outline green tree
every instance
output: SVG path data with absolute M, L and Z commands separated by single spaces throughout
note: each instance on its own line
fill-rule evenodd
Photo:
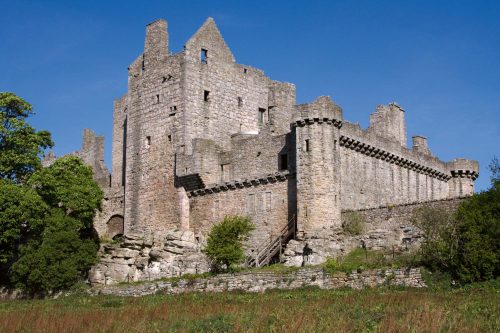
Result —
M 417 211 L 414 216 L 414 224 L 420 227 L 424 234 L 424 240 L 421 248 L 423 261 L 429 268 L 450 273 L 452 277 L 462 283 L 467 283 L 492 279 L 500 276 L 500 194 L 499 167 L 498 160 L 494 159 L 490 167 L 492 174 L 492 188 L 464 200 L 454 214 L 439 209 L 423 208 Z
M 51 166 L 42 169 L 33 174 L 28 181 L 28 185 L 35 189 L 43 199 L 49 206 L 63 210 L 68 216 L 72 217 L 81 222 L 83 228 L 88 228 L 92 227 L 92 221 L 97 209 L 100 209 L 101 202 L 103 198 L 103 193 L 97 183 L 93 180 L 91 168 L 83 163 L 80 158 L 72 156 L 67 156 L 56 160 Z
M 443 209 L 427 207 L 421 207 L 414 212 L 411 222 L 422 230 L 424 237 L 421 247 L 422 262 L 426 264 L 432 270 L 452 271 L 455 264 L 457 249 L 458 245 L 457 240 L 457 222 L 453 214 Z
M 45 149 L 52 147 L 53 143 L 49 132 L 45 131 L 37 131 L 27 123 L 26 118 L 33 114 L 31 105 L 21 98 L 10 92 L 0 92 L 0 178 L 12 180 L 16 182 L 24 182 L 31 173 L 41 168 L 41 158 Z
M 10 181 L 4 179 L 0 179 L 0 282 L 6 282 L 8 268 L 17 257 L 17 252 L 20 244 L 31 234 L 36 234 L 43 230 L 43 220 L 48 211 L 48 207 L 38 194 L 33 189 L 15 184 Z
M 12 266 L 12 281 L 18 286 L 31 292 L 64 289 L 75 283 L 80 277 L 85 275 L 90 267 L 97 259 L 98 241 L 92 226 L 92 220 L 103 199 L 103 193 L 92 177 L 92 171 L 90 167 L 85 165 L 81 159 L 71 156 L 67 156 L 57 160 L 50 166 L 39 170 L 33 174 L 27 182 L 27 186 L 34 189 L 51 210 L 43 220 L 43 224 L 38 233 L 31 236 L 20 248 L 19 258 Z
M 53 210 L 51 216 L 46 220 L 47 226 L 40 238 L 31 240 L 20 248 L 20 258 L 12 265 L 12 280 L 17 286 L 30 292 L 49 291 L 55 291 L 69 288 L 80 279 L 97 260 L 98 243 L 91 238 L 83 237 L 80 232 L 80 222 L 62 213 L 58 210 Z
M 460 281 L 467 282 L 471 282 L 488 280 L 500 276 L 500 182 L 495 181 L 490 189 L 479 194 L 475 195 L 463 202 L 457 211 L 458 228 L 457 237 L 457 251 L 456 266 L 454 270 L 457 277 Z
M 209 257 L 212 262 L 213 268 L 216 271 L 232 270 L 234 266 L 244 261 L 243 242 L 254 228 L 249 219 L 250 218 L 238 216 L 226 216 L 221 222 L 213 226 L 207 238 L 207 245 L 202 251 Z

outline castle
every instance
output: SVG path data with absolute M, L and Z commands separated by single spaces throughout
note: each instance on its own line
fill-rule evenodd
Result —
M 377 106 L 371 115 L 369 128 L 363 129 L 358 125 L 344 121 L 342 109 L 329 97 L 321 96 L 311 103 L 296 105 L 295 85 L 270 79 L 261 70 L 237 63 L 213 20 L 209 18 L 187 42 L 183 51 L 173 54 L 169 53 L 167 22 L 159 19 L 147 26 L 144 50 L 128 67 L 128 92 L 114 103 L 114 113 L 111 175 L 104 166 L 103 138 L 94 136 L 90 130 L 85 131 L 83 148 L 77 154 L 93 167 L 97 179 L 106 193 L 103 210 L 96 218 L 95 226 L 100 236 L 110 238 L 120 235 L 145 234 L 165 235 L 174 230 L 190 232 L 196 240 L 203 239 L 213 225 L 227 215 L 249 215 L 256 227 L 247 244 L 249 253 L 261 253 L 261 246 L 272 248 L 273 240 L 284 237 L 312 248 L 316 239 L 330 239 L 342 225 L 342 212 L 447 200 L 471 195 L 474 191 L 474 181 L 478 175 L 478 162 L 459 158 L 445 163 L 433 155 L 424 136 L 412 136 L 412 147 L 407 147 L 405 111 L 395 103 Z

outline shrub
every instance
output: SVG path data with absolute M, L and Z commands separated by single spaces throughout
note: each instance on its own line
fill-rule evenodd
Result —
M 235 268 L 234 266 L 240 263 L 245 259 L 244 254 L 242 241 L 245 240 L 254 227 L 251 223 L 249 218 L 238 216 L 226 216 L 221 222 L 213 226 L 207 238 L 207 245 L 202 251 L 209 257 L 212 262 L 212 268 L 217 272 L 231 270 Z
M 444 211 L 431 208 L 423 208 L 415 212 L 413 222 L 423 230 L 424 240 L 421 249 L 423 263 L 433 271 L 441 270 L 448 273 L 461 283 L 467 283 L 492 279 L 500 275 L 500 245 L 498 241 L 500 237 L 500 182 L 494 180 L 492 187 L 488 190 L 468 198 L 460 205 L 455 214 L 450 214 Z
M 344 219 L 342 227 L 343 227 L 344 232 L 350 235 L 358 235 L 362 234 L 364 228 L 365 220 L 363 216 L 358 212 L 348 212 L 344 214 Z

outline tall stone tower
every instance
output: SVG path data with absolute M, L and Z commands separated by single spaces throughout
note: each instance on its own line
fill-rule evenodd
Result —
M 298 235 L 307 238 L 320 236 L 329 228 L 341 225 L 340 186 L 340 130 L 342 123 L 342 110 L 328 97 L 322 96 L 312 103 L 297 106 L 298 119 L 292 125 L 292 130 L 295 136 L 296 146 L 297 201 L 297 225 Z
M 474 192 L 474 181 L 479 175 L 479 166 L 477 161 L 459 158 L 447 163 L 448 168 L 452 176 L 449 187 L 449 198 L 457 197 L 471 196 Z

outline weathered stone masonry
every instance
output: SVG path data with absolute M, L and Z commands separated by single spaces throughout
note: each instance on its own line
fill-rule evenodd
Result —
M 370 125 L 366 130 L 345 120 L 343 110 L 328 97 L 323 96 L 308 104 L 296 105 L 295 85 L 271 80 L 261 70 L 237 63 L 213 21 L 210 17 L 187 42 L 181 52 L 172 55 L 168 48 L 167 21 L 159 20 L 147 25 L 144 51 L 128 67 L 128 92 L 114 103 L 113 143 L 111 176 L 102 167 L 102 141 L 86 131 L 84 148 L 79 152 L 96 171 L 96 176 L 106 193 L 104 209 L 95 220 L 96 229 L 104 239 L 124 235 L 136 237 L 153 235 L 158 240 L 174 232 L 190 232 L 190 242 L 202 243 L 211 226 L 228 214 L 249 215 L 257 227 L 247 245 L 249 255 L 294 221 L 294 250 L 307 245 L 321 253 L 327 241 L 330 250 L 318 256 L 319 260 L 338 251 L 338 233 L 342 223 L 341 212 L 452 199 L 472 195 L 479 165 L 476 161 L 461 159 L 445 162 L 432 155 L 425 137 L 414 135 L 412 148 L 406 147 L 407 135 L 403 108 L 395 103 L 378 106 L 370 116 Z

